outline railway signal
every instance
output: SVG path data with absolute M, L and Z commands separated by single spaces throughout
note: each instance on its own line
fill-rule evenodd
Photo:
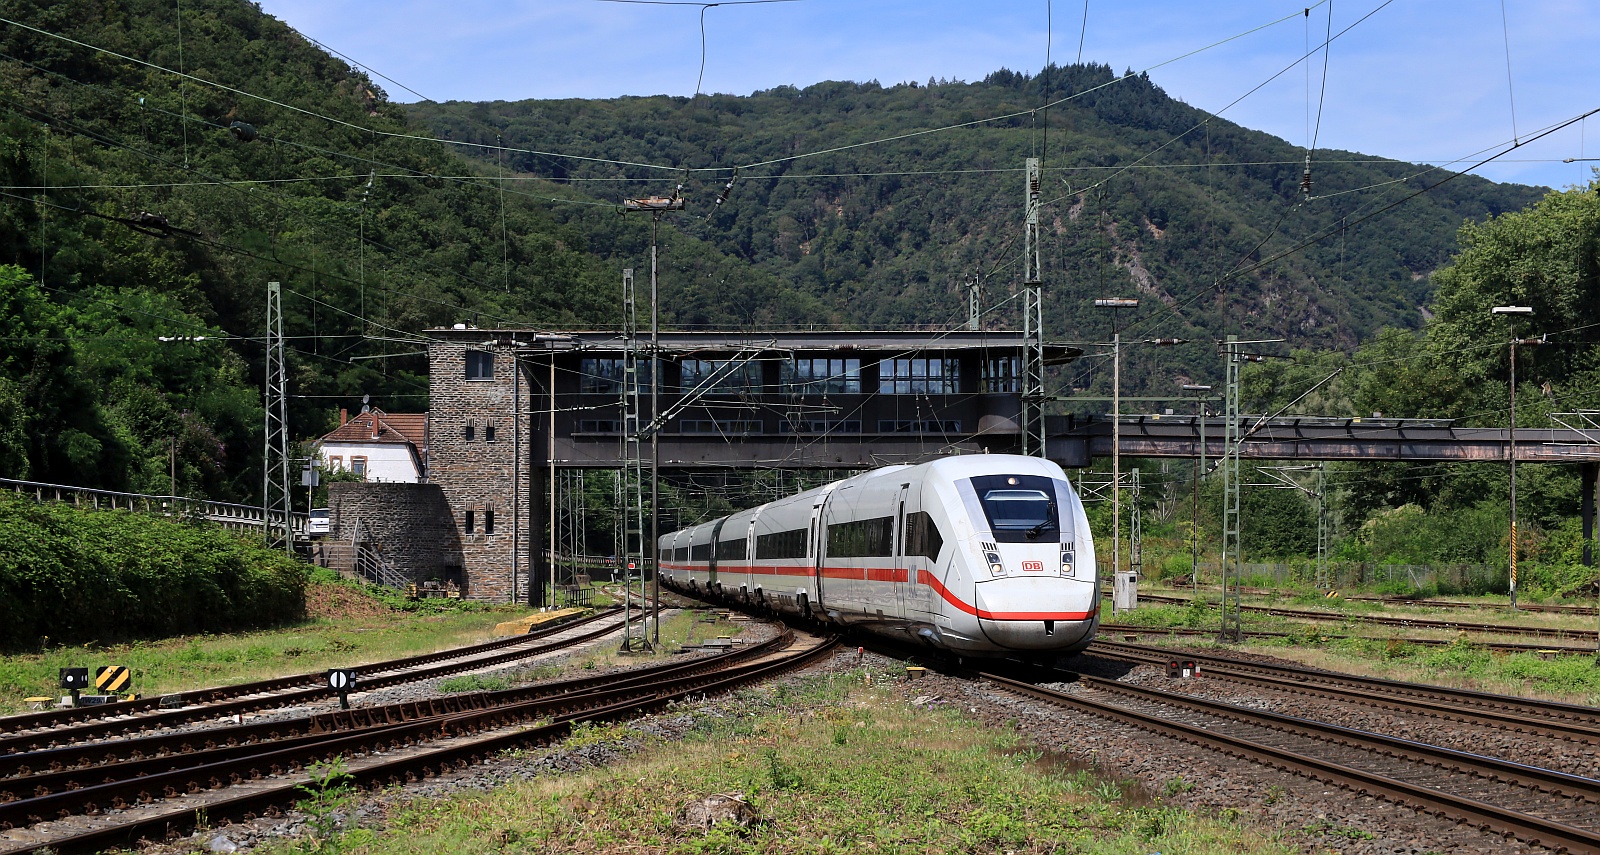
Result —
M 88 669 L 79 667 L 59 668 L 59 687 L 68 690 L 71 698 L 71 706 L 78 706 L 80 692 L 88 687 Z
M 341 708 L 349 709 L 348 695 L 354 688 L 356 681 L 356 671 L 352 669 L 336 669 L 327 671 L 327 683 L 330 689 L 337 693 L 340 699 Z

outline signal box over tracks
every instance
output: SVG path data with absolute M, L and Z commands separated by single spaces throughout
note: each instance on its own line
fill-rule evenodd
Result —
M 625 465 L 627 437 L 656 438 L 661 469 L 860 469 L 951 454 L 1018 451 L 1021 440 L 1023 334 L 1003 331 L 900 331 L 662 332 L 654 360 L 647 336 L 628 341 L 615 332 L 548 332 L 520 329 L 482 329 L 461 325 L 430 331 L 429 480 L 441 487 L 455 519 L 464 560 L 466 596 L 476 599 L 525 599 L 534 593 L 518 587 L 513 569 L 543 558 L 541 534 L 550 477 L 559 469 L 617 469 Z M 1076 347 L 1045 345 L 1045 364 L 1065 364 L 1080 355 Z M 640 393 L 634 412 L 624 402 L 631 354 Z

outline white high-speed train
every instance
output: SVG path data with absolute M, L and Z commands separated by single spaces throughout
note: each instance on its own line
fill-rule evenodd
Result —
M 1082 504 L 1060 467 L 1041 458 L 986 454 L 943 458 L 927 463 L 878 469 L 660 537 L 658 545 L 661 582 L 670 588 L 932 645 L 960 656 L 1015 656 L 1041 658 L 1083 650 L 1095 636 L 1099 599 L 1094 548 Z

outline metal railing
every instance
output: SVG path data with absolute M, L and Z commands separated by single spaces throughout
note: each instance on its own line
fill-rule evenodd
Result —
M 177 496 L 165 496 L 120 492 L 91 488 L 0 478 L 0 488 L 21 495 L 27 495 L 39 502 L 54 501 L 89 509 L 120 510 L 184 519 L 202 519 L 236 530 L 259 530 L 263 528 L 263 511 L 262 507 Z M 305 537 L 307 514 L 290 513 L 290 522 L 297 539 Z M 281 524 L 281 514 L 273 514 L 273 520 Z
M 388 560 L 383 552 L 382 543 L 366 538 L 362 522 L 358 519 L 353 527 L 349 544 L 352 570 L 363 579 L 377 585 L 402 590 L 412 581 Z

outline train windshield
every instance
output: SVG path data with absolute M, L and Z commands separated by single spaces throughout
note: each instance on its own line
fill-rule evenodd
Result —
M 1054 496 L 1054 486 L 1048 478 L 1018 475 L 1014 476 L 984 476 L 973 479 L 973 485 L 991 529 L 997 539 L 1005 541 L 1031 541 L 1037 539 L 1054 539 L 1060 535 L 1060 510 Z

